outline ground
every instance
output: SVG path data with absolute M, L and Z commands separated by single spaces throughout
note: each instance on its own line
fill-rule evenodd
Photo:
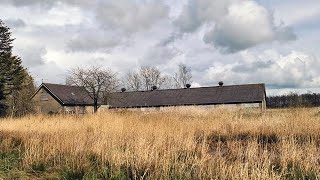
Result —
M 13 119 L 0 119 L 0 179 L 99 179 L 259 179 L 315 179 L 320 178 L 320 108 L 268 110 L 265 114 L 255 110 L 198 109 L 192 108 L 160 112 L 102 112 L 96 115 L 74 116 L 45 116 L 39 115 Z

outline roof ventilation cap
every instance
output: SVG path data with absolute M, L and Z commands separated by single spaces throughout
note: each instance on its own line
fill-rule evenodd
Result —
M 223 84 L 223 81 L 221 81 L 218 83 L 220 87 L 223 86 L 224 82 Z
M 125 92 L 126 90 L 126 88 L 121 88 L 121 92 Z
M 188 88 L 188 90 L 191 86 L 191 84 L 186 84 L 186 88 Z
M 157 90 L 157 86 L 152 86 L 151 89 L 153 91 Z

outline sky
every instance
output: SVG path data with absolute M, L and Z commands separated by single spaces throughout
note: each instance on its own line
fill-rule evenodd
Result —
M 61 83 L 65 82 L 66 75 L 71 68 L 94 65 L 109 68 L 118 73 L 119 77 L 123 77 L 127 72 L 136 70 L 141 66 L 155 66 L 161 70 L 164 75 L 170 75 L 177 70 L 178 65 L 183 63 L 191 68 L 193 77 L 192 87 L 205 86 L 216 86 L 220 80 L 228 85 L 250 83 L 265 83 L 267 88 L 267 94 L 272 95 L 293 92 L 301 93 L 308 92 L 320 92 L 320 0 L 180 0 L 81 0 L 0 0 L 0 17 L 11 29 L 14 39 L 14 53 L 22 58 L 23 64 L 29 71 L 38 85 L 42 82 Z

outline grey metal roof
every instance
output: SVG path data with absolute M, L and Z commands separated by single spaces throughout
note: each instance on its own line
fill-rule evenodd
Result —
M 265 84 L 246 84 L 244 85 L 237 85 L 223 86 L 207 87 L 184 89 L 172 89 L 164 90 L 146 91 L 126 92 L 122 92 L 110 93 L 107 98 L 107 104 L 112 108 L 120 108 L 143 107 L 151 107 L 170 106 L 193 105 L 207 105 L 218 104 L 249 103 L 262 102 L 265 97 Z

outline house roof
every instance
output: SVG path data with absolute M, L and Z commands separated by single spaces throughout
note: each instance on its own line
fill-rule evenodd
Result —
M 225 104 L 250 103 L 254 103 L 261 102 L 265 99 L 265 84 L 247 84 L 245 85 L 238 85 L 207 87 L 196 88 L 174 89 L 164 90 L 146 91 L 126 92 L 122 92 L 110 93 L 107 98 L 108 104 L 111 108 L 122 108 L 145 107 L 175 106 L 188 105 L 202 105 Z
M 39 91 L 42 87 L 48 90 L 49 94 L 52 96 L 63 105 L 91 105 L 93 104 L 93 100 L 89 95 L 85 88 L 83 87 L 65 85 L 46 83 L 42 83 L 35 94 Z

